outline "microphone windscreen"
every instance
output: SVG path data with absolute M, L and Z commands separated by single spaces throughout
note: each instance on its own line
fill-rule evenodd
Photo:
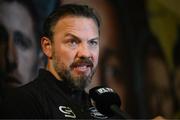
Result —
M 108 116 L 112 116 L 114 112 L 111 110 L 111 106 L 114 105 L 118 106 L 119 108 L 121 104 L 120 98 L 116 92 L 114 92 L 114 90 L 108 87 L 102 86 L 98 86 L 96 87 L 95 87 L 91 89 L 90 88 L 89 95 L 90 99 L 91 99 L 95 102 L 95 106 L 99 112 L 103 114 Z

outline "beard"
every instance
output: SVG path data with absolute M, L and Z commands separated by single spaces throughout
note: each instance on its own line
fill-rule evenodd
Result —
M 64 82 L 68 83 L 69 87 L 75 90 L 84 90 L 84 88 L 88 86 L 90 83 L 92 78 L 95 73 L 96 69 L 96 67 L 93 68 L 93 64 L 89 59 L 84 57 L 85 58 L 80 58 L 79 60 L 75 61 L 68 67 L 66 67 L 63 63 L 59 62 L 62 61 L 56 57 L 54 54 L 53 56 L 54 60 L 53 61 L 53 66 L 55 69 L 55 70 Z M 78 64 L 80 63 L 84 63 L 91 64 L 92 66 L 91 72 L 87 75 L 79 74 L 81 75 L 73 75 L 71 71 L 73 67 L 77 65 Z

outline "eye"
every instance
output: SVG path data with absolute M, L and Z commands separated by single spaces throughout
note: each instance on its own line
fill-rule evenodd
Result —
M 70 39 L 68 43 L 68 45 L 72 48 L 78 47 L 77 46 L 79 42 L 78 40 L 74 39 Z
M 21 48 L 25 50 L 31 47 L 32 45 L 32 43 L 30 39 L 29 39 L 20 32 L 19 31 L 15 31 L 17 32 L 14 32 L 13 37 L 15 44 Z
M 121 74 L 122 76 L 121 70 L 115 66 L 107 66 L 106 71 L 106 75 L 111 77 L 118 78 Z
M 90 46 L 95 47 L 98 45 L 98 40 L 91 40 L 88 42 Z
M 73 45 L 76 45 L 77 43 L 77 41 L 76 40 L 72 40 L 69 42 Z

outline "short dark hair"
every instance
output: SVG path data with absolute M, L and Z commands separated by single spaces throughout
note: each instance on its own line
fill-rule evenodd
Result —
M 48 37 L 50 39 L 52 39 L 53 35 L 53 33 L 52 29 L 56 24 L 60 18 L 71 15 L 74 16 L 78 16 L 83 17 L 92 18 L 97 25 L 100 30 L 100 23 L 99 16 L 97 16 L 97 13 L 91 8 L 86 5 L 69 4 L 68 4 L 60 6 L 58 9 L 57 9 L 52 12 L 47 18 L 44 23 L 43 28 L 43 36 Z

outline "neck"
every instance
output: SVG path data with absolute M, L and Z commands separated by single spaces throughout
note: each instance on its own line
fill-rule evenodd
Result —
M 56 71 L 53 66 L 52 61 L 48 61 L 46 68 L 46 70 L 47 70 L 53 74 L 57 80 L 63 80 L 61 78 Z

